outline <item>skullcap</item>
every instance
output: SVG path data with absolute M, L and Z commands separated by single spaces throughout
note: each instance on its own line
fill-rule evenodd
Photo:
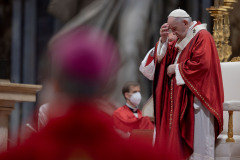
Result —
M 190 17 L 188 13 L 185 11 L 181 9 L 176 9 L 174 10 L 170 13 L 168 17 L 173 17 L 177 18 L 180 17 L 185 18 L 189 18 Z

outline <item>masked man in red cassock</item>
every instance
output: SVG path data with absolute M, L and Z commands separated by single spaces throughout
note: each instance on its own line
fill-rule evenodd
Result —
M 154 127 L 149 117 L 143 117 L 142 113 L 140 109 L 138 109 L 138 105 L 140 104 L 141 100 L 140 85 L 136 82 L 126 82 L 122 89 L 122 93 L 124 97 L 126 100 L 126 104 L 123 106 L 117 109 L 113 114 L 114 126 L 115 124 L 116 129 L 120 134 L 121 132 L 123 136 L 129 137 L 133 129 L 153 129 Z
M 160 152 L 165 152 L 168 159 L 176 159 L 180 160 L 191 159 L 214 159 L 215 138 L 219 135 L 222 130 L 223 124 L 223 111 L 222 104 L 224 100 L 222 78 L 220 64 L 216 47 L 213 39 L 211 35 L 206 29 L 206 24 L 201 24 L 200 22 L 192 21 L 188 13 L 181 9 L 176 9 L 169 14 L 168 18 L 168 22 L 162 25 L 160 31 L 160 38 L 154 48 L 150 50 L 141 64 L 140 70 L 148 79 L 153 80 L 153 88 L 156 134 L 155 145 L 160 148 Z M 171 32 L 177 36 L 177 40 L 168 43 L 167 36 Z

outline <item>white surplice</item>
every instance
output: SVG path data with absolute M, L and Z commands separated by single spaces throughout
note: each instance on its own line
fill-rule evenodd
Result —
M 195 120 L 194 127 L 194 146 L 193 150 L 194 150 L 193 154 L 191 155 L 189 159 L 192 160 L 214 160 L 215 141 L 214 122 L 214 116 L 205 108 L 197 97 L 194 97 L 194 110 L 195 114 L 194 119 Z M 190 35 L 192 34 L 192 30 L 196 23 L 195 20 L 192 25 L 189 29 L 187 35 L 181 42 L 176 44 L 175 47 L 179 48 L 178 54 L 175 61 L 176 67 L 175 72 L 177 85 L 184 85 L 185 83 L 179 71 L 177 61 L 182 51 L 188 43 L 195 35 Z M 148 58 L 149 56 L 153 56 L 155 48 L 152 48 L 147 54 L 140 66 L 139 69 L 143 74 L 146 77 L 150 80 L 153 80 L 155 71 L 155 65 L 153 60 L 149 65 L 145 66 Z M 161 44 L 161 38 L 157 49 L 157 55 L 165 55 L 167 50 L 168 39 L 165 43 Z M 198 25 L 197 32 L 195 32 L 195 34 L 202 29 L 206 29 L 206 24 L 201 24 L 203 25 Z

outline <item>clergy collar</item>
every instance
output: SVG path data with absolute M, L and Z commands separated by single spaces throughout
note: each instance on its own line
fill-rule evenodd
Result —
M 138 108 L 135 108 L 131 107 L 127 102 L 126 105 L 133 113 L 137 113 Z
M 202 24 L 196 25 L 198 23 L 195 21 L 193 21 L 193 23 L 189 28 L 186 36 L 180 43 L 179 40 L 177 42 L 175 46 L 175 47 L 179 49 L 179 51 L 182 51 L 190 41 L 200 30 L 205 29 L 206 29 L 206 24 Z
M 189 27 L 188 32 L 192 30 L 193 28 L 197 23 L 196 21 L 193 21 L 193 24 Z

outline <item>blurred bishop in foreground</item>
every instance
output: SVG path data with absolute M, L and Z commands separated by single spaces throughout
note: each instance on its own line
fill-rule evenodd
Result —
M 128 141 L 120 137 L 114 130 L 113 125 L 112 117 L 101 110 L 102 103 L 98 102 L 102 100 L 102 97 L 107 95 L 113 89 L 115 74 L 119 66 L 119 58 L 116 47 L 112 39 L 101 32 L 87 28 L 80 28 L 57 38 L 49 44 L 48 54 L 51 58 L 52 71 L 51 84 L 54 91 L 53 100 L 49 103 L 48 118 L 48 123 L 39 132 L 34 134 L 22 144 L 0 155 L 1 160 L 31 159 L 32 160 L 51 160 L 55 159 L 62 160 L 78 159 L 91 160 L 105 160 L 140 159 L 144 160 L 149 159 L 153 160 L 160 158 L 150 144 L 135 140 Z

